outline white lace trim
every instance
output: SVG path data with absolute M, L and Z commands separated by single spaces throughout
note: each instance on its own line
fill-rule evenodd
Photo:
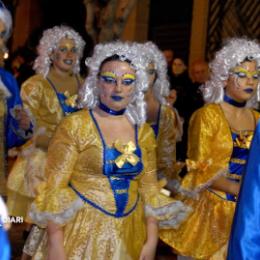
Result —
M 41 212 L 38 211 L 34 203 L 32 205 L 29 213 L 29 217 L 38 225 L 41 227 L 46 227 L 49 220 L 50 221 L 62 225 L 68 222 L 84 205 L 84 202 L 79 198 L 78 198 L 66 209 L 63 211 L 59 213 Z
M 159 223 L 159 228 L 162 229 L 168 229 L 173 228 L 175 229 L 179 227 L 182 222 L 186 219 L 193 209 L 180 201 L 177 201 L 158 208 L 153 208 L 152 206 L 148 205 L 145 206 L 145 210 L 146 216 L 151 216 L 157 218 Z
M 225 169 L 226 170 L 221 169 L 223 170 L 218 171 L 218 173 L 213 177 L 205 183 L 200 185 L 193 190 L 191 190 L 185 189 L 180 186 L 178 190 L 178 192 L 187 197 L 193 198 L 194 199 L 198 199 L 199 197 L 199 193 L 204 190 L 211 186 L 214 181 L 218 179 L 218 178 L 222 176 L 227 176 L 225 175 L 229 172 Z

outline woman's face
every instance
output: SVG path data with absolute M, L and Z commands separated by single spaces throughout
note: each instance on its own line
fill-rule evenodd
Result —
M 173 61 L 172 66 L 172 71 L 174 75 L 179 75 L 183 73 L 186 69 L 186 65 L 184 64 L 183 60 L 179 58 L 175 58 Z
M 244 62 L 232 69 L 230 77 L 228 78 L 225 90 L 226 94 L 230 97 L 239 102 L 243 102 L 247 101 L 255 94 L 260 77 L 260 72 L 257 68 L 256 63 L 255 61 L 246 61 Z
M 125 109 L 132 99 L 133 94 L 135 87 L 136 75 L 134 69 L 130 67 L 129 63 L 121 61 L 108 61 L 102 65 L 98 78 L 99 97 L 102 103 L 112 109 L 117 111 L 123 109 Z
M 75 65 L 78 58 L 78 50 L 76 47 L 75 40 L 71 39 L 65 37 L 60 40 L 58 47 L 53 53 L 52 57 L 53 63 L 53 67 L 57 70 L 64 72 L 71 72 Z

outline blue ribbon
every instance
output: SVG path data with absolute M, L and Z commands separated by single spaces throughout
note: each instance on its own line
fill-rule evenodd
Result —
M 119 218 L 127 216 L 133 212 L 136 207 L 139 200 L 139 193 L 136 200 L 136 201 L 134 205 L 128 212 L 122 213 L 122 209 L 121 211 L 119 210 L 117 209 L 116 213 L 112 213 L 106 210 L 92 201 L 87 198 L 76 189 L 72 184 L 73 183 L 69 183 L 69 187 L 85 202 L 102 212 L 107 215 L 114 217 Z M 118 212 L 120 211 L 120 213 Z

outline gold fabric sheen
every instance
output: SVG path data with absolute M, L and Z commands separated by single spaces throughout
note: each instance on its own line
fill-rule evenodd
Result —
M 139 191 L 141 197 L 134 211 L 126 217 L 116 218 L 107 215 L 87 203 L 82 203 L 82 201 L 68 185 L 69 181 L 83 195 L 104 209 L 110 212 L 116 212 L 115 199 L 108 179 L 103 173 L 103 149 L 102 142 L 97 129 L 88 111 L 83 110 L 65 118 L 59 126 L 49 147 L 47 160 L 46 173 L 49 177 L 47 182 L 40 185 L 37 196 L 32 207 L 31 216 L 39 226 L 45 227 L 49 219 L 64 226 L 64 243 L 67 259 L 74 259 L 139 259 L 139 255 L 146 238 L 146 228 L 144 212 L 144 205 L 160 206 L 158 197 L 159 189 L 156 174 L 155 142 L 152 130 L 146 123 L 138 129 L 138 143 L 142 152 L 143 171 L 130 183 L 128 203 L 124 212 L 128 212 L 134 205 Z M 46 234 L 38 249 L 34 259 L 46 259 Z
M 31 197 L 34 197 L 34 192 L 35 188 L 44 178 L 44 168 L 46 157 L 46 152 L 39 149 L 35 149 L 31 139 L 22 147 L 23 154 L 20 154 L 15 162 L 9 176 L 7 185 L 9 190 L 8 192 L 9 196 L 7 204 L 10 215 L 26 217 L 28 205 L 31 201 Z M 51 137 L 53 134 L 57 126 L 63 118 L 63 112 L 56 94 L 52 87 L 44 77 L 40 75 L 35 75 L 24 82 L 21 89 L 21 97 L 25 108 L 29 110 L 33 119 L 35 125 L 34 132 L 35 133 L 41 128 L 45 129 L 44 135 Z M 22 194 L 21 201 L 19 201 L 19 194 Z M 19 204 L 24 205 L 24 207 L 17 206 Z M 15 197 L 16 201 L 12 201 Z M 18 194 L 11 194 L 13 193 L 18 193 Z M 28 201 L 26 202 L 26 197 Z
M 220 106 L 216 104 L 208 104 L 194 113 L 190 121 L 189 130 L 188 158 L 198 164 L 190 163 L 191 170 L 184 178 L 182 182 L 182 189 L 189 191 L 194 191 L 198 195 L 192 198 L 183 197 L 182 201 L 193 208 L 193 211 L 189 218 L 182 224 L 178 230 L 172 230 L 172 232 L 166 232 L 162 230 L 160 234 L 161 239 L 172 247 L 178 254 L 191 257 L 195 259 L 208 259 L 224 246 L 228 242 L 234 211 L 235 207 L 235 203 L 221 198 L 217 194 L 219 194 L 225 197 L 225 193 L 217 191 L 216 195 L 206 189 L 212 182 L 216 178 L 227 171 L 233 148 L 233 142 L 230 128 L 222 110 Z M 259 113 L 254 112 L 256 122 L 259 117 Z
M 52 87 L 47 80 L 40 75 L 35 75 L 23 83 L 21 90 L 21 96 L 25 108 L 29 109 L 35 121 L 36 125 L 36 130 L 42 127 L 46 128 L 46 133 L 48 136 L 52 136 L 56 128 L 56 127 L 63 117 L 63 113 L 56 94 Z
M 162 104 L 159 122 L 159 130 L 156 142 L 157 144 L 157 148 L 156 152 L 157 156 L 157 168 L 159 173 L 162 172 L 166 176 L 168 180 L 178 179 L 177 172 L 175 168 L 176 162 L 176 134 L 177 130 L 176 125 L 176 116 L 173 110 L 168 106 Z

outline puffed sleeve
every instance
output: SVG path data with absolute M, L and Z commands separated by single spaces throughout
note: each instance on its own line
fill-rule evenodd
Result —
M 43 88 L 44 86 L 42 85 L 40 80 L 38 80 L 35 76 L 31 78 L 30 78 L 26 81 L 23 84 L 21 88 L 21 97 L 23 101 L 24 107 L 29 110 L 32 115 L 33 116 L 35 121 L 38 122 L 39 120 L 40 115 L 39 114 L 41 103 L 43 92 Z
M 51 137 L 55 130 L 57 125 L 63 117 L 63 113 L 59 102 L 57 98 L 56 94 L 50 86 L 46 79 L 45 79 L 40 75 L 35 75 L 27 80 L 22 84 L 21 93 L 21 97 L 23 101 L 24 107 L 29 111 L 35 125 L 34 129 L 34 133 L 39 131 L 37 129 L 45 129 L 45 135 Z
M 189 123 L 188 138 L 188 160 L 186 161 L 188 172 L 184 178 L 181 185 L 181 190 L 185 192 L 186 190 L 191 195 L 195 195 L 202 190 L 210 186 L 213 181 L 227 173 L 227 166 L 231 155 L 232 147 L 227 147 L 230 143 L 232 146 L 232 139 L 230 142 L 230 132 L 223 132 L 223 118 L 213 109 L 209 106 L 200 109 L 194 113 Z
M 157 142 L 157 165 L 159 178 L 163 177 L 167 178 L 168 183 L 173 187 L 177 187 L 180 180 L 178 173 L 178 168 L 176 162 L 176 136 L 177 132 L 176 121 L 176 117 L 174 112 L 171 108 L 167 106 L 163 106 L 161 111 L 162 115 L 162 121 L 161 119 L 159 134 Z
M 156 156 L 156 142 L 153 134 L 153 130 L 147 125 L 145 125 L 142 130 L 145 134 L 143 140 L 141 141 L 142 151 L 142 158 L 144 166 L 144 172 L 139 182 L 139 191 L 144 202 L 145 206 L 145 211 L 147 216 L 152 216 L 158 219 L 160 228 L 176 228 L 184 221 L 191 211 L 190 207 L 186 206 L 181 202 L 169 197 L 165 195 L 160 192 L 161 188 L 159 183 L 157 179 Z
M 68 187 L 73 170 L 78 158 L 78 153 L 77 138 L 78 134 L 76 130 L 80 128 L 80 122 L 75 122 L 71 116 L 67 116 L 58 127 L 56 132 L 51 142 L 48 150 L 46 170 L 47 181 L 41 184 L 37 190 L 38 194 L 32 205 L 29 215 L 33 222 L 41 227 L 45 227 L 48 221 L 52 221 L 58 224 L 64 224 L 71 219 L 78 210 L 83 206 L 83 202 L 77 196 L 74 191 Z

